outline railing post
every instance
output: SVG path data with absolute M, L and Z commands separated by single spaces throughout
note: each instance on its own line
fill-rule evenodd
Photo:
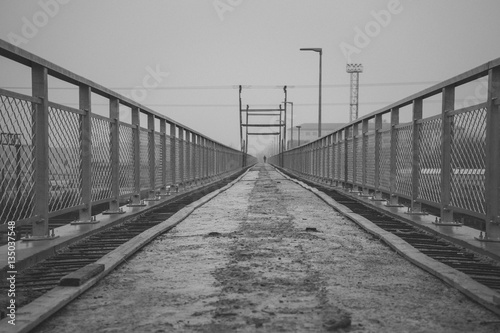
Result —
M 321 162 L 321 166 L 323 170 L 322 172 L 323 182 L 327 182 L 328 180 L 328 136 L 327 136 L 323 138 L 323 153 L 322 151 L 323 161 Z
M 333 184 L 336 188 L 339 184 L 338 172 L 339 172 L 337 156 L 338 144 L 338 136 L 339 132 L 338 131 L 334 133 L 333 132 L 332 143 L 332 176 Z
M 185 148 L 186 146 L 185 152 L 186 158 L 185 156 L 186 166 L 186 175 L 185 173 L 186 182 L 190 184 L 192 179 L 191 176 L 191 149 L 191 132 L 187 131 L 185 133 Z
M 347 191 L 349 190 L 348 185 L 348 157 L 349 153 L 348 148 L 348 137 L 351 135 L 352 131 L 351 127 L 347 127 L 343 129 L 344 140 L 343 145 L 344 143 L 344 164 L 342 167 L 344 168 L 344 172 L 343 189 Z
M 500 98 L 500 66 L 489 70 L 488 77 L 488 97 L 487 101 L 488 105 L 486 124 L 486 164 L 485 177 L 486 185 L 485 189 L 486 205 L 486 228 L 484 240 L 491 241 L 500 241 L 500 173 L 498 170 L 500 163 Z
M 449 207 L 451 200 L 451 148 L 452 134 L 451 130 L 452 124 L 452 117 L 448 116 L 447 112 L 454 110 L 455 90 L 454 86 L 450 86 L 442 89 L 441 134 L 441 183 L 440 224 L 454 222 L 453 212 Z
M 80 174 L 82 180 L 90 180 L 81 182 L 81 196 L 84 207 L 79 210 L 79 218 L 77 221 L 73 221 L 72 224 L 89 223 L 97 223 L 97 220 L 92 220 L 91 191 L 92 180 L 91 163 L 92 156 L 91 155 L 91 88 L 88 86 L 79 86 L 79 106 L 81 110 L 85 112 L 85 115 L 80 115 L 80 143 L 81 147 L 80 164 L 81 169 Z
M 196 134 L 195 133 L 193 139 L 195 151 L 194 160 L 194 175 L 196 184 L 198 184 L 200 179 L 200 162 L 201 158 L 200 143 L 200 136 Z
M 352 149 L 350 152 L 352 155 L 352 188 L 351 192 L 358 193 L 359 193 L 359 188 L 357 184 L 356 186 L 357 180 L 357 166 L 358 162 L 357 157 L 357 146 L 356 142 L 360 139 L 358 138 L 359 134 L 359 123 L 354 123 L 352 129 Z
M 362 196 L 367 197 L 369 196 L 369 190 L 366 185 L 367 181 L 367 142 L 368 138 L 367 135 L 368 131 L 369 121 L 368 119 L 364 119 L 362 122 L 362 132 L 361 136 L 362 144 L 362 179 L 361 181 L 362 185 Z
M 179 161 L 178 166 L 179 164 L 179 170 L 178 170 L 180 182 L 179 186 L 181 187 L 185 187 L 184 180 L 185 175 L 184 154 L 184 129 L 180 127 L 178 129 L 179 138 L 178 136 L 179 142 L 179 147 L 178 145 L 179 151 Z
M 177 174 L 176 165 L 176 126 L 173 122 L 170 125 L 170 162 L 171 176 L 171 180 L 170 180 L 172 185 L 176 185 L 176 172 Z
M 396 194 L 397 166 L 396 162 L 397 154 L 397 131 L 396 127 L 399 123 L 399 108 L 392 108 L 391 111 L 391 119 L 390 142 L 391 140 L 390 149 L 390 181 L 389 179 L 390 187 L 390 197 L 386 205 L 388 207 L 403 207 L 399 204 L 399 200 Z
M 328 184 L 331 185 L 333 181 L 332 168 L 332 144 L 332 140 L 333 134 L 327 136 L 327 149 L 326 147 L 327 153 L 326 151 L 327 159 L 326 167 L 327 169 L 327 173 L 326 175 L 328 180 Z
M 23 240 L 41 240 L 50 239 L 48 222 L 49 202 L 49 119 L 48 96 L 48 73 L 47 68 L 37 64 L 32 64 L 32 95 L 41 99 L 41 104 L 37 104 L 35 111 L 34 141 L 35 153 L 35 201 L 34 214 L 37 218 L 32 225 L 32 236 Z
M 141 194 L 140 171 L 141 167 L 140 162 L 140 112 L 138 107 L 131 107 L 131 116 L 133 128 L 133 162 L 134 166 L 133 170 L 134 174 L 134 193 L 131 198 L 131 201 L 128 206 L 133 207 L 146 206 L 141 200 Z
M 418 200 L 419 194 L 420 164 L 420 156 L 419 152 L 420 136 L 419 130 L 421 126 L 419 120 L 423 119 L 422 118 L 423 112 L 423 100 L 420 98 L 413 100 L 413 114 L 412 137 L 412 162 L 411 179 L 412 186 L 411 205 L 410 209 L 406 214 L 418 215 L 425 214 L 421 208 L 421 204 Z
M 375 189 L 374 194 L 371 200 L 376 201 L 382 201 L 382 194 L 380 190 L 380 153 L 381 141 L 382 137 L 380 131 L 382 128 L 382 114 L 377 114 L 375 117 L 375 138 L 374 136 L 375 142 L 375 166 L 374 185 Z
M 120 210 L 119 203 L 119 100 L 116 98 L 111 98 L 109 103 L 110 133 L 110 149 L 111 177 L 111 192 L 112 198 L 109 204 L 109 209 L 102 214 L 120 214 L 125 212 Z
M 167 184 L 167 168 L 170 166 L 167 166 L 167 151 L 166 146 L 167 148 L 166 141 L 166 120 L 160 118 L 160 131 L 161 153 L 161 164 L 162 168 L 161 183 L 162 185 L 160 189 L 160 196 L 164 196 L 168 195 Z
M 155 147 L 156 143 L 155 136 L 155 119 L 154 115 L 148 113 L 147 116 L 148 128 L 149 152 L 148 157 L 149 155 L 149 179 L 150 187 L 148 191 L 148 196 L 147 201 L 156 201 L 160 199 L 156 195 L 156 151 Z
M 215 155 L 216 143 L 212 141 L 210 143 L 210 175 L 211 179 L 214 175 L 215 177 L 215 165 L 216 153 Z

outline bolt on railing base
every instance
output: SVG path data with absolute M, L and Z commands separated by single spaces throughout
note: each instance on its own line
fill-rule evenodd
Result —
M 50 240 L 60 237 L 57 235 L 55 235 L 55 232 L 53 228 L 51 228 L 49 234 L 42 236 L 32 236 L 29 234 L 26 235 L 26 237 L 22 237 L 21 240 L 24 241 L 39 241 Z
M 382 197 L 382 193 L 379 191 L 375 191 L 373 195 L 369 200 L 374 201 L 388 201 Z
M 149 191 L 149 195 L 148 198 L 142 199 L 145 201 L 159 201 L 161 199 L 157 194 L 155 191 Z
M 60 236 L 56 235 L 58 236 L 34 236 L 22 237 L 21 240 L 24 241 L 39 241 L 50 240 L 58 238 Z
M 360 193 L 360 195 L 358 196 L 366 198 L 371 197 L 373 196 L 368 192 L 370 191 L 366 189 L 362 189 L 364 190 Z
M 148 206 L 143 202 L 145 201 L 141 201 L 138 203 L 132 203 L 127 205 L 127 207 L 141 207 Z
M 158 201 L 162 198 L 158 197 L 153 197 L 149 198 L 143 199 L 143 201 L 149 201 L 147 202 L 152 201 Z
M 411 211 L 404 212 L 404 214 L 411 215 L 428 215 L 428 213 L 420 211 L 413 211 L 409 210 Z
M 398 202 L 398 197 L 396 195 L 392 194 L 391 193 L 390 198 L 384 206 L 387 207 L 397 207 L 399 208 L 404 207 L 403 205 Z
M 122 209 L 124 208 L 120 208 L 116 210 L 111 210 L 103 211 L 102 214 L 106 215 L 119 214 L 123 214 L 126 212 Z
M 444 222 L 432 222 L 432 224 L 439 226 L 455 226 L 459 227 L 464 225 L 463 224 L 459 222 L 452 221 L 446 222 L 442 221 Z
M 100 221 L 96 219 L 93 219 L 89 220 L 76 220 L 71 222 L 70 224 L 73 225 L 91 224 L 95 224 L 100 222 Z
M 163 197 L 170 196 L 170 186 L 163 186 L 160 191 L 157 195 L 160 197 Z

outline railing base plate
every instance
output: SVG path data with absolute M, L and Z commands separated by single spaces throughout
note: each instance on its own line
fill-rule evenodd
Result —
M 39 241 L 52 240 L 59 237 L 60 236 L 32 236 L 28 237 L 22 237 L 21 240 L 24 241 Z

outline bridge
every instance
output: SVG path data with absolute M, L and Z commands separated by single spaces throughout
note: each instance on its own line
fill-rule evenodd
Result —
M 495 267 L 500 259 L 500 133 L 500 59 L 493 60 L 355 120 L 341 128 L 314 141 L 289 149 L 285 143 L 266 165 L 247 153 L 248 140 L 240 149 L 234 149 L 130 99 L 0 39 L 0 56 L 30 69 L 32 94 L 26 95 L 0 88 L 0 230 L 3 234 L 1 266 L 3 280 L 10 274 L 19 274 L 78 241 L 154 211 L 164 205 L 197 193 L 207 194 L 219 186 L 219 193 L 231 193 L 210 214 L 232 206 L 235 211 L 250 205 L 247 220 L 267 219 L 273 223 L 291 215 L 307 220 L 309 216 L 281 208 L 288 192 L 299 191 L 306 201 L 323 200 L 328 206 L 388 243 L 397 241 L 363 222 L 362 213 L 369 209 L 390 219 L 422 228 L 425 232 L 472 251 L 493 261 Z M 430 264 L 427 269 L 496 314 L 500 314 L 499 276 L 493 267 L 491 277 L 479 283 L 454 277 Z M 465 107 L 457 107 L 455 92 L 461 86 L 477 80 L 487 80 L 487 96 L 484 102 Z M 75 108 L 52 101 L 49 92 L 49 76 L 73 85 L 78 89 L 79 106 Z M 28 332 L 64 305 L 57 305 L 51 313 L 45 315 L 36 300 L 26 306 L 35 319 L 22 318 L 22 307 L 18 316 L 22 329 Z M 109 101 L 108 117 L 93 113 L 93 95 Z M 441 113 L 425 118 L 426 100 L 440 98 Z M 313 239 L 312 233 L 329 229 L 328 225 L 300 225 L 307 233 L 293 236 Z M 202 229 L 217 238 L 232 227 L 217 224 L 216 232 L 211 224 Z M 99 275 L 107 264 L 88 267 L 85 274 Z M 328 327 L 352 322 L 343 315 Z M 411 121 L 402 121 L 402 110 L 411 111 Z M 251 205 L 237 198 L 247 191 Z M 269 211 L 263 206 L 266 200 L 277 204 Z M 122 121 L 121 112 L 130 113 L 130 121 Z M 233 316 L 233 312 L 217 312 L 218 317 Z M 267 320 L 251 322 L 258 328 L 266 324 Z M 279 197 L 266 188 L 272 188 L 283 194 Z M 168 228 L 188 219 L 189 213 Z M 342 202 L 353 206 L 352 211 L 342 206 Z M 128 255 L 109 267 L 115 268 Z M 420 259 L 410 259 L 422 267 Z M 89 280 L 79 277 L 83 286 Z M 2 325 L 7 325 L 8 317 L 2 320 Z

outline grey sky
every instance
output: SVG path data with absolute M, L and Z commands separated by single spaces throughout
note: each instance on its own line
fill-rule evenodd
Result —
M 283 100 L 282 85 L 289 85 L 288 99 L 295 103 L 295 124 L 317 121 L 318 53 L 298 51 L 303 47 L 323 47 L 323 122 L 348 122 L 349 76 L 345 71 L 346 59 L 340 45 L 356 48 L 350 60 L 363 63 L 365 69 L 360 78 L 360 114 L 367 114 L 399 99 L 500 56 L 500 44 L 498 39 L 500 2 L 496 0 L 379 0 L 363 1 L 341 0 L 136 0 L 53 0 L 31 1 L 0 0 L 0 38 L 10 42 L 16 37 L 20 47 L 94 81 L 117 91 L 223 143 L 237 148 L 239 144 L 238 101 L 237 85 L 248 85 L 243 94 L 243 102 L 258 107 L 269 105 L 277 106 Z M 28 87 L 29 72 L 0 60 L 0 87 Z M 58 101 L 77 106 L 76 90 L 53 89 L 50 94 Z M 249 146 L 258 149 L 267 143 L 268 138 L 255 139 Z M 156 71 L 156 78 L 145 82 L 154 88 L 143 89 L 144 78 Z M 25 25 L 34 24 L 39 20 L 34 32 Z M 62 87 L 61 83 L 53 81 L 52 87 Z M 359 31 L 369 38 L 360 37 Z

